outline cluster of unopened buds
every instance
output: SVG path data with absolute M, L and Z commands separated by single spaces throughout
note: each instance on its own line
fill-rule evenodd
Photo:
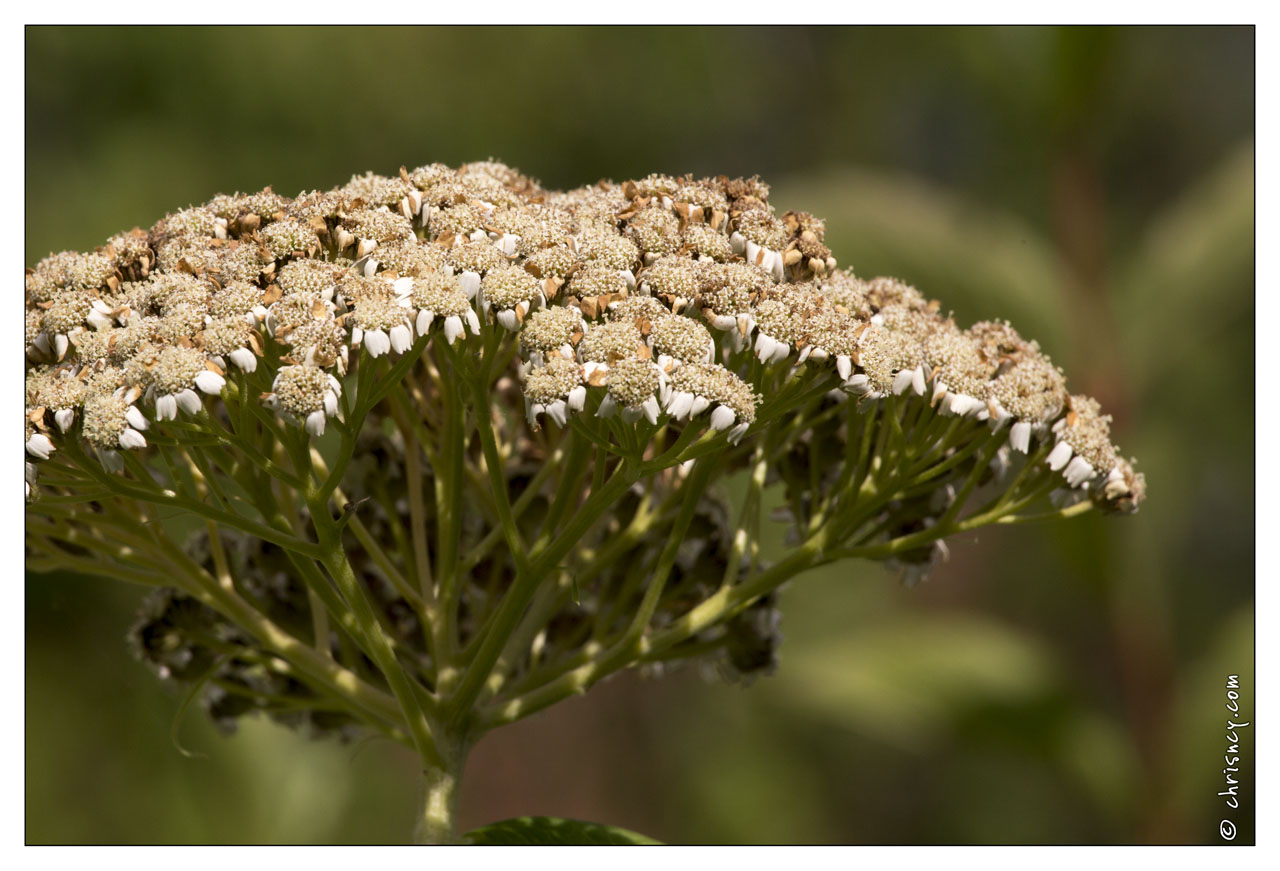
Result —
M 53 254 L 26 272 L 26 450 L 31 564 L 115 574 L 162 588 L 138 627 L 139 650 L 170 678 L 212 668 L 206 696 L 220 711 L 323 712 L 313 723 L 371 725 L 421 750 L 442 734 L 473 735 L 541 708 L 623 667 L 701 658 L 737 675 L 769 669 L 777 639 L 775 588 L 811 567 L 850 556 L 882 560 L 914 582 L 946 553 L 944 537 L 992 523 L 1137 508 L 1145 483 L 1111 443 L 1108 419 L 1092 399 L 1068 393 L 1064 377 L 1035 343 L 994 319 L 965 329 L 909 284 L 838 269 L 819 219 L 805 212 L 776 213 L 759 179 L 650 177 L 556 193 L 499 162 L 364 175 L 325 193 L 224 195 L 112 238 L 95 252 Z M 760 518 L 771 504 L 791 526 L 793 551 L 769 564 L 758 553 Z M 360 702 L 339 691 L 346 674 L 369 690 Z

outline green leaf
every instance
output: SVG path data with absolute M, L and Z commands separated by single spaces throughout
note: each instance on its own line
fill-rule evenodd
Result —
M 794 712 L 823 718 L 902 749 L 920 751 L 939 745 L 965 715 L 980 706 L 1016 708 L 1036 703 L 1053 692 L 1058 677 L 1048 652 L 1036 638 L 993 619 L 956 614 L 901 613 L 879 617 L 874 624 L 860 624 L 853 633 L 795 645 L 787 652 L 786 667 L 792 678 L 778 685 L 777 694 Z
M 478 828 L 464 836 L 465 843 L 483 846 L 571 846 L 575 845 L 618 846 L 659 845 L 659 842 L 629 830 L 597 823 L 550 817 L 520 817 L 501 821 Z

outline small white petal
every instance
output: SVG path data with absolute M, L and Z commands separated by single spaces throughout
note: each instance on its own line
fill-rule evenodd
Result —
M 336 416 L 338 409 L 338 396 L 334 391 L 330 390 L 325 393 L 323 400 L 325 413 L 329 416 Z
M 478 273 L 469 271 L 463 271 L 459 277 L 460 287 L 469 300 L 474 299 L 479 291 L 481 284 L 481 278 Z
M 317 437 L 322 436 L 325 430 L 326 418 L 326 413 L 322 410 L 318 410 L 308 414 L 305 421 L 305 427 L 308 433 Z
M 1072 487 L 1078 487 L 1096 475 L 1092 466 L 1082 456 L 1075 456 L 1067 465 L 1064 471 L 1068 484 Z
M 144 436 L 136 430 L 127 426 L 119 436 L 118 441 L 121 447 L 127 449 L 142 449 L 146 447 L 147 443 Z
M 739 443 L 749 429 L 750 425 L 747 421 L 742 421 L 728 431 L 728 442 L 735 445 Z
M 140 410 L 135 406 L 130 405 L 126 411 L 126 419 L 130 426 L 139 431 L 144 431 L 148 429 L 149 423 Z
M 597 418 L 605 418 L 612 417 L 617 411 L 618 407 L 616 402 L 611 396 L 607 395 L 602 399 L 596 414 Z
M 1046 460 L 1051 470 L 1058 471 L 1064 468 L 1072 456 L 1073 450 L 1067 442 L 1063 441 L 1059 441 L 1051 451 Z
M 847 380 L 845 385 L 849 391 L 857 395 L 863 395 L 871 391 L 869 378 L 865 373 L 860 373 L 852 376 Z
M 386 332 L 380 329 L 366 330 L 363 337 L 363 346 L 370 355 L 375 358 L 379 357 L 388 352 L 391 347 L 391 342 L 389 337 Z
M 923 366 L 917 366 L 912 372 L 912 390 L 919 396 L 923 396 L 926 388 L 924 370 Z
M 427 333 L 434 319 L 434 313 L 424 309 L 418 313 L 415 326 L 417 333 L 421 336 Z
M 157 420 L 174 420 L 177 416 L 178 407 L 176 398 L 171 394 L 166 394 L 156 398 L 155 403 Z
M 699 395 L 695 395 L 692 405 L 689 412 L 689 417 L 696 417 L 705 411 L 711 405 L 710 400 L 703 396 Z
M 1012 426 L 1009 437 L 1010 444 L 1013 449 L 1027 455 L 1029 449 L 1031 432 L 1032 428 L 1030 423 L 1025 421 L 1019 421 Z
M 481 325 L 478 316 L 474 310 L 468 310 L 465 316 L 472 335 L 478 335 L 481 330 Z
M 567 412 L 568 410 L 566 400 L 558 399 L 546 406 L 546 412 L 549 417 L 562 427 L 566 425 L 567 421 Z
M 226 383 L 225 378 L 210 370 L 205 370 L 197 375 L 195 378 L 196 387 L 206 394 L 212 395 L 216 395 L 220 394 Z
M 447 341 L 451 346 L 464 332 L 464 328 L 462 320 L 459 316 L 454 315 L 446 318 L 444 324 L 443 331 Z
M 108 449 L 98 449 L 98 455 L 99 461 L 105 470 L 111 473 L 119 473 L 123 471 L 124 466 L 123 459 L 117 451 Z
M 661 410 L 656 397 L 650 396 L 642 404 L 641 408 L 647 420 L 652 424 L 656 424 Z
M 249 348 L 238 348 L 228 355 L 231 362 L 235 364 L 238 368 L 248 373 L 255 372 L 257 365 L 257 357 Z
M 896 395 L 901 395 L 907 392 L 911 387 L 913 376 L 913 370 L 902 369 L 896 374 L 892 383 L 891 391 Z
M 695 398 L 693 394 L 688 392 L 675 392 L 668 406 L 668 412 L 673 418 L 677 420 L 689 415 L 693 407 Z
M 745 247 L 745 239 L 740 232 L 736 231 L 730 235 L 729 241 L 733 254 L 742 254 Z
M 74 409 L 61 409 L 54 412 L 54 416 L 55 422 L 61 432 L 66 432 L 74 422 L 75 413 Z
M 36 432 L 26 441 L 26 452 L 40 459 L 48 459 L 50 455 L 55 449 L 53 443 L 46 435 Z
M 184 412 L 188 414 L 195 414 L 199 413 L 203 406 L 199 395 L 193 390 L 189 388 L 181 391 L 175 396 L 175 400 L 178 407 Z
M 570 410 L 577 412 L 582 411 L 584 407 L 587 393 L 585 386 L 580 385 L 569 392 L 568 397 L 568 406 Z
M 393 287 L 398 297 L 402 299 L 411 295 L 413 286 L 413 279 L 410 275 L 396 279 L 393 283 Z
M 399 324 L 391 328 L 389 336 L 391 348 L 398 353 L 403 353 L 409 350 L 413 344 L 413 332 L 407 324 Z
M 63 334 L 56 334 L 54 337 L 54 345 L 57 359 L 60 359 L 64 356 L 68 348 L 69 342 L 67 335 Z
M 844 381 L 848 381 L 852 375 L 853 364 L 850 356 L 846 355 L 838 355 L 836 359 L 837 369 L 840 378 Z
M 773 339 L 762 332 L 757 335 L 754 345 L 755 354 L 762 363 L 772 356 L 773 343 Z
M 96 330 L 100 330 L 110 326 L 114 322 L 112 317 L 98 310 L 96 304 L 90 311 L 86 318 L 87 322 Z
M 766 264 L 766 268 L 768 268 L 775 280 L 781 282 L 785 278 L 784 259 L 782 253 L 777 251 L 767 251 Z
M 723 430 L 733 426 L 736 421 L 736 415 L 733 410 L 724 405 L 717 405 L 717 407 L 712 411 L 710 425 L 713 430 Z
M 520 327 L 520 321 L 513 309 L 505 309 L 498 312 L 496 316 L 498 323 L 508 331 L 517 331 Z

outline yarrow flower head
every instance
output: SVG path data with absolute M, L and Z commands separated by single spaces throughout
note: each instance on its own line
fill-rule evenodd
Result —
M 429 771 L 448 768 L 482 732 L 531 714 L 629 665 L 653 674 L 691 660 L 736 680 L 771 671 L 777 662 L 778 586 L 812 566 L 847 558 L 876 559 L 913 584 L 947 558 L 946 538 L 993 523 L 1137 510 L 1146 482 L 1111 440 L 1112 421 L 1092 398 L 1069 392 L 1066 377 L 1037 344 L 998 319 L 964 327 L 916 288 L 896 279 L 861 277 L 835 260 L 821 220 L 805 212 L 777 213 L 762 180 L 661 176 L 555 192 L 500 162 L 363 174 L 328 192 L 224 194 L 110 239 L 93 253 L 54 253 L 26 271 L 24 466 L 30 565 L 122 576 L 158 587 L 133 632 L 135 649 L 165 680 L 200 683 L 204 704 L 222 727 L 255 710 L 314 733 L 349 737 L 363 727 L 414 747 Z M 765 489 L 783 499 L 793 549 L 770 563 L 758 551 Z M 748 492 L 731 507 L 721 484 L 741 471 Z

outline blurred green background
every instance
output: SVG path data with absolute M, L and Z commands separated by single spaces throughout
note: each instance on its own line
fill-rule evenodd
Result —
M 498 157 L 557 187 L 652 173 L 760 174 L 774 184 L 774 204 L 825 216 L 831 248 L 862 275 L 897 274 L 954 308 L 961 322 L 1006 316 L 1068 369 L 1074 389 L 1096 394 L 1115 417 L 1116 440 L 1147 475 L 1151 497 L 1136 517 L 995 530 L 952 545 L 953 558 L 924 586 L 907 592 L 876 566 L 852 565 L 802 578 L 784 592 L 782 669 L 746 691 L 702 682 L 692 671 L 649 683 L 628 675 L 480 742 L 465 774 L 461 816 L 466 829 L 507 815 L 552 814 L 616 823 L 669 842 L 1034 843 L 1216 843 L 1225 816 L 1252 842 L 1252 735 L 1245 736 L 1245 805 L 1229 815 L 1221 804 L 1225 675 L 1239 673 L 1247 712 L 1253 703 L 1254 40 L 1253 29 L 773 28 L 200 29 L 28 28 L 26 50 L 26 249 L 28 266 L 52 250 L 93 248 L 111 234 L 219 192 L 329 188 L 357 172 Z M 179 701 L 127 655 L 122 638 L 142 591 L 91 578 L 27 576 L 26 833 L 30 843 L 383 842 L 407 839 L 416 811 L 416 773 L 410 756 L 380 741 L 341 748 L 257 722 L 224 740 L 195 711 L 178 725 L 185 757 L 170 738 Z

